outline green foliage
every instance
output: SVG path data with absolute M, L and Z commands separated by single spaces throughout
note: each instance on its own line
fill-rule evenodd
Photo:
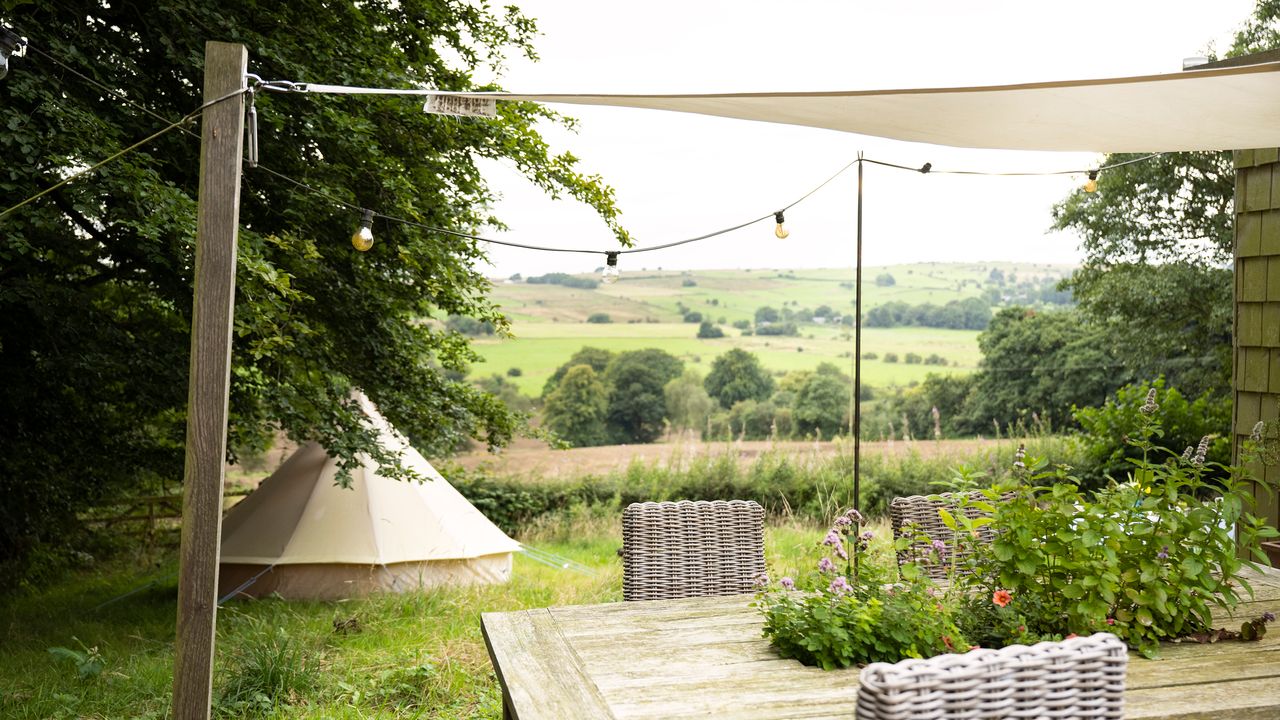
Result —
M 1247 511 L 1253 501 L 1252 484 L 1239 468 L 1214 467 L 1199 456 L 1184 460 L 1152 443 L 1162 432 L 1152 413 L 1148 413 L 1130 441 L 1140 452 L 1126 481 L 1087 495 L 1064 471 L 1045 471 L 1043 461 L 1027 460 L 1031 481 L 1053 480 L 1049 488 L 1022 488 L 1013 500 L 1000 504 L 994 515 L 997 535 L 983 561 L 986 572 L 978 581 L 984 589 L 1005 588 L 1025 614 L 1032 632 L 1082 634 L 1099 630 L 1111 631 L 1148 656 L 1157 655 L 1160 641 L 1204 631 L 1210 627 L 1212 607 L 1234 608 L 1240 600 L 1240 570 L 1250 562 L 1238 558 L 1238 547 L 1264 559 L 1257 543 L 1278 533 Z
M 904 362 L 907 364 L 922 364 L 923 358 L 919 353 L 909 352 L 904 355 Z
M 451 331 L 470 336 L 477 336 L 494 335 L 495 327 L 492 321 L 482 321 L 466 316 L 450 314 L 446 320 L 445 326 Z
M 699 323 L 703 322 L 703 317 L 702 313 L 695 311 L 691 311 L 683 314 L 683 322 L 690 323 Z
M 888 273 L 879 273 L 875 279 L 875 285 L 881 287 L 891 287 L 896 284 L 896 282 L 892 274 Z
M 724 331 L 719 327 L 708 321 L 702 321 L 698 330 L 697 335 L 698 339 L 712 339 L 724 337 Z
M 502 375 L 494 374 L 486 378 L 482 378 L 476 381 L 476 385 L 485 392 L 501 401 L 507 408 L 523 417 L 533 410 L 533 400 L 522 394 L 514 383 Z M 519 377 L 518 368 L 512 368 L 518 372 L 514 375 L 507 373 L 508 377 Z
M 757 602 L 764 616 L 764 633 L 781 655 L 829 670 L 874 662 L 895 662 L 907 658 L 919 658 L 968 649 L 969 644 L 949 613 L 941 612 L 938 595 L 931 585 L 916 582 L 896 583 L 896 571 L 867 550 L 872 533 L 858 534 L 862 528 L 848 514 L 840 516 L 819 547 L 818 567 L 796 578 L 782 577 L 777 585 L 760 593 Z M 854 571 L 855 556 L 858 570 Z
M 645 349 L 621 353 L 612 359 L 605 370 L 604 379 L 608 389 L 607 423 L 611 439 L 619 444 L 652 442 L 662 435 L 666 418 L 665 385 L 683 373 L 683 363 L 670 354 L 658 349 Z
M 704 388 L 702 377 L 693 368 L 685 370 L 681 376 L 668 382 L 664 388 L 664 394 L 667 417 L 674 428 L 700 430 L 705 427 L 708 416 L 715 404 Z
M 61 544 L 86 506 L 182 476 L 198 172 L 197 143 L 181 132 L 173 132 L 5 218 L 0 240 L 0 376 L 15 378 L 0 397 L 0 415 L 8 422 L 0 443 L 0 575 L 19 578 L 25 559 L 42 543 Z M 376 220 L 370 252 L 354 253 L 348 240 L 358 216 L 261 171 L 245 170 L 241 205 L 228 447 L 249 447 L 278 429 L 299 440 L 318 440 L 349 469 L 363 452 L 394 476 L 406 475 L 365 424 L 350 391 L 362 388 L 390 420 L 425 452 L 445 452 L 471 437 L 499 446 L 519 427 L 503 405 L 459 377 L 476 357 L 465 336 L 421 321 L 425 316 L 465 315 L 504 331 L 507 324 L 490 300 L 475 241 Z M 213 38 L 243 42 L 250 50 L 250 70 L 265 77 L 362 85 L 488 91 L 471 79 L 500 68 L 509 51 L 532 57 L 536 25 L 514 9 L 408 0 L 395 3 L 213 3 L 182 0 L 116 3 L 72 0 L 26 6 L 14 21 L 36 47 L 118 90 L 162 118 L 179 118 L 201 103 L 204 43 Z M 479 170 L 486 160 L 503 160 L 544 191 L 588 203 L 625 242 L 611 188 L 577 171 L 572 154 L 554 154 L 536 130 L 540 123 L 567 124 L 566 118 L 533 103 L 503 103 L 498 120 L 460 120 L 423 114 L 419 103 L 401 98 L 336 98 L 262 93 L 257 98 L 263 164 L 357 206 L 464 233 L 501 222 L 490 213 L 492 195 Z M 17 200 L 45 188 L 73 168 L 106 157 L 165 124 L 50 63 L 29 61 L 0 84 L 0 197 Z
M 597 324 L 607 324 L 613 321 L 608 313 L 598 312 L 597 313 L 593 313 L 587 317 L 587 322 Z
M 883 357 L 883 362 L 888 363 L 895 363 L 899 362 L 899 357 L 897 353 L 890 352 L 886 352 Z
M 320 674 L 320 655 L 312 645 L 280 627 L 262 628 L 256 632 L 251 642 L 238 646 L 226 661 L 226 666 L 220 674 L 221 689 L 214 704 L 215 713 L 218 717 L 235 718 L 265 716 L 271 714 L 278 706 L 290 703 L 295 698 L 307 692 L 318 683 Z
M 599 286 L 599 282 L 595 279 L 585 278 L 557 272 L 527 278 L 525 282 L 531 284 L 551 284 L 580 289 L 594 289 Z
M 1231 380 L 1232 272 L 1224 267 L 1232 258 L 1235 172 L 1230 151 L 1166 153 L 1099 173 L 1097 193 L 1074 191 L 1053 209 L 1054 228 L 1074 230 L 1082 239 L 1085 263 L 1066 284 L 1092 320 L 1114 327 L 1108 335 L 1120 359 L 1133 376 L 1166 375 L 1173 384 L 1196 396 L 1205 392 L 1226 396 Z M 1226 56 L 1231 57 L 1280 47 L 1280 1 L 1261 0 L 1246 25 L 1236 35 Z M 1107 154 L 1101 165 L 1113 165 L 1144 157 L 1130 154 Z
M 706 379 L 705 386 L 708 394 L 717 400 L 721 407 L 727 409 L 742 400 L 765 400 L 773 393 L 774 385 L 773 379 L 761 365 L 757 356 L 741 349 L 734 348 L 717 357 L 713 362 L 711 370 Z
M 1008 308 L 997 313 L 987 331 L 978 337 L 983 356 L 976 384 L 965 410 L 972 427 L 990 426 L 993 421 L 1003 426 L 1038 413 L 1040 417 L 1069 418 L 1071 409 L 1101 402 L 1116 389 L 1132 380 L 1132 375 L 1122 369 L 1102 329 L 1072 309 L 1038 312 L 1018 308 Z
M 90 680 L 98 677 L 105 668 L 106 662 L 97 647 L 87 647 L 78 638 L 74 638 L 81 647 L 79 651 L 59 646 L 48 648 L 48 652 L 53 658 L 70 661 L 74 666 L 78 677 L 81 681 Z
M 1231 451 L 1229 438 L 1217 436 L 1221 429 L 1231 426 L 1232 403 L 1229 397 L 1215 397 L 1206 392 L 1192 402 L 1161 378 L 1149 383 L 1131 384 L 1120 389 L 1101 407 L 1075 409 L 1075 418 L 1081 429 L 1087 465 L 1079 471 L 1089 479 L 1081 483 L 1087 486 L 1099 486 L 1108 478 L 1123 478 L 1133 467 L 1131 461 L 1142 458 L 1143 450 L 1128 440 L 1138 434 L 1147 420 L 1141 409 L 1150 390 L 1155 388 L 1160 398 L 1161 434 L 1151 441 L 1165 453 L 1181 454 L 1187 447 L 1195 447 L 1206 436 L 1212 437 L 1206 458 L 1211 464 L 1229 463 Z
M 991 309 L 989 304 L 981 298 L 972 297 L 961 300 L 953 300 L 942 306 L 926 303 L 917 306 L 895 300 L 872 308 L 866 314 L 866 327 L 889 327 L 912 326 L 981 330 L 986 329 L 991 319 Z
M 755 334 L 762 336 L 788 336 L 793 337 L 799 334 L 798 326 L 793 322 L 782 322 L 770 324 L 757 325 L 755 329 Z
M 768 323 L 776 323 L 782 318 L 776 308 L 766 306 L 761 306 L 754 311 L 754 320 L 757 325 Z
M 590 366 L 585 364 L 571 367 L 552 393 L 547 396 L 543 410 L 545 426 L 559 437 L 576 446 L 590 446 L 608 444 L 609 438 L 605 425 L 608 414 L 609 395 L 604 383 Z
M 603 374 L 610 361 L 614 358 L 615 354 L 611 351 L 592 347 L 582 347 L 570 357 L 568 361 L 557 368 L 547 380 L 542 391 L 543 397 L 547 397 L 558 385 L 570 368 L 580 365 L 587 365 L 598 375 Z
M 818 433 L 827 438 L 833 437 L 845 429 L 845 419 L 849 405 L 850 393 L 848 385 L 839 378 L 830 374 L 814 372 L 804 383 L 797 392 L 792 406 L 797 432 L 802 435 Z

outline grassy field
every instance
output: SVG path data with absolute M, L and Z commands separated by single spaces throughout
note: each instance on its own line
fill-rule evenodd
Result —
M 473 346 L 486 361 L 474 367 L 473 375 L 504 374 L 512 367 L 520 368 L 521 376 L 510 378 L 524 394 L 536 396 L 551 373 L 581 347 L 589 346 L 620 351 L 659 347 L 705 374 L 716 356 L 736 346 L 758 354 L 765 367 L 775 372 L 812 369 L 822 362 L 833 362 L 851 373 L 851 342 L 839 328 L 810 327 L 802 337 L 740 336 L 736 329 L 726 328 L 726 338 L 701 340 L 694 337 L 698 326 L 684 323 L 638 324 L 539 323 L 517 326 L 515 339 L 478 339 Z M 863 353 L 875 352 L 880 358 L 863 362 L 863 381 L 873 386 L 903 385 L 922 380 L 929 373 L 970 372 L 979 359 L 976 331 L 923 328 L 869 328 L 863 333 Z M 906 364 L 901 361 L 909 351 L 925 356 L 936 353 L 949 360 L 949 366 Z M 897 353 L 899 363 L 883 362 L 884 353 Z
M 777 373 L 813 368 L 823 361 L 851 367 L 853 344 L 849 328 L 805 323 L 796 337 L 748 336 L 729 326 L 735 321 L 752 319 L 758 306 L 811 310 L 825 304 L 840 314 L 853 313 L 852 269 L 675 271 L 639 269 L 623 272 L 620 282 L 590 290 L 553 285 L 505 282 L 494 285 L 493 296 L 513 323 L 513 339 L 479 338 L 474 345 L 484 361 L 472 367 L 474 378 L 519 368 L 522 375 L 513 379 L 524 394 L 538 396 L 547 377 L 579 348 L 591 346 L 620 351 L 657 346 L 706 371 L 714 357 L 735 346 L 757 353 L 766 367 Z M 992 287 L 986 283 L 994 269 L 1019 282 L 1061 277 L 1070 271 L 1066 266 L 987 262 L 983 263 L 921 263 L 864 269 L 864 306 L 868 309 L 890 301 L 939 304 L 980 294 Z M 867 328 L 863 334 L 863 352 L 880 356 L 863 364 L 864 381 L 873 386 L 903 385 L 922 380 L 929 372 L 968 373 L 979 359 L 976 331 L 910 328 Z M 681 322 L 681 306 L 722 324 L 727 337 L 711 340 L 696 339 L 697 324 Z M 901 363 L 906 353 L 942 356 L 946 366 Z M 603 311 L 613 322 L 605 324 L 586 323 L 587 316 Z M 889 288 L 875 285 L 875 277 L 887 273 L 896 281 Z M 886 352 L 899 355 L 897 364 L 882 361 Z
M 217 717 L 324 718 L 422 718 L 461 719 L 501 717 L 500 695 L 479 630 L 480 612 L 617 601 L 621 598 L 620 564 L 614 552 L 621 542 L 617 508 L 598 508 L 557 517 L 529 531 L 521 540 L 588 566 L 590 575 L 551 567 L 518 556 L 510 585 L 444 589 L 333 603 L 266 601 L 231 602 L 220 609 L 214 695 Z M 166 718 L 172 665 L 176 588 L 172 553 L 120 558 L 103 568 L 85 572 L 37 595 L 1 604 L 0 717 L 15 720 L 54 718 Z M 792 574 L 821 535 L 817 528 L 786 524 L 768 528 L 766 554 L 775 573 Z M 48 652 L 50 647 L 93 648 L 102 660 L 101 672 L 82 679 L 74 662 Z M 163 580 L 144 591 L 101 608 L 94 607 L 157 576 Z M 337 631 L 334 624 L 345 620 L 354 630 Z

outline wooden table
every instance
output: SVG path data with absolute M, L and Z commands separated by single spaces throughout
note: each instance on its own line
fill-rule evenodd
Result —
M 761 634 L 762 621 L 749 596 L 722 597 L 558 607 L 482 615 L 482 629 L 504 697 L 505 717 L 521 720 L 642 719 L 706 717 L 762 720 L 770 718 L 853 718 L 859 668 L 826 672 L 778 657 Z M 1159 661 L 1133 656 L 1128 669 L 1125 717 L 1244 720 L 1280 720 L 1280 624 L 1271 624 L 1271 633 L 1260 642 L 1226 642 L 1210 645 L 1166 644 Z M 1241 619 L 1255 618 L 1266 609 L 1280 613 L 1280 571 L 1270 569 L 1261 577 L 1250 575 L 1257 597 L 1239 607 L 1234 615 L 1214 616 L 1218 626 L 1238 628 Z

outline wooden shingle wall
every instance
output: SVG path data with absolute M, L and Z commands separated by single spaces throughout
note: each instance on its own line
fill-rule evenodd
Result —
M 1233 429 L 1236 451 L 1258 421 L 1275 421 L 1280 418 L 1280 148 L 1235 151 L 1236 182 L 1235 189 L 1235 273 L 1234 381 L 1235 397 Z M 1280 507 L 1275 496 L 1256 488 L 1257 513 L 1280 527 Z M 1265 467 L 1255 462 L 1251 467 L 1256 476 L 1265 478 L 1274 487 L 1280 480 L 1280 466 Z

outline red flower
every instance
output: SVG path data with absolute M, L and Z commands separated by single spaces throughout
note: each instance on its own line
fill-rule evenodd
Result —
M 1007 606 L 1011 602 L 1012 598 L 1011 594 L 1006 590 L 1001 589 L 994 592 L 992 598 L 992 602 L 998 606 L 1003 607 Z
M 954 652 L 955 648 L 951 639 L 949 636 L 943 635 L 941 639 L 944 645 L 950 650 Z
M 1025 633 L 1026 629 L 1025 625 L 1020 625 L 1018 629 L 1019 634 L 1020 633 Z
M 1109 625 L 1113 625 L 1117 622 L 1114 618 L 1108 617 L 1105 622 Z

